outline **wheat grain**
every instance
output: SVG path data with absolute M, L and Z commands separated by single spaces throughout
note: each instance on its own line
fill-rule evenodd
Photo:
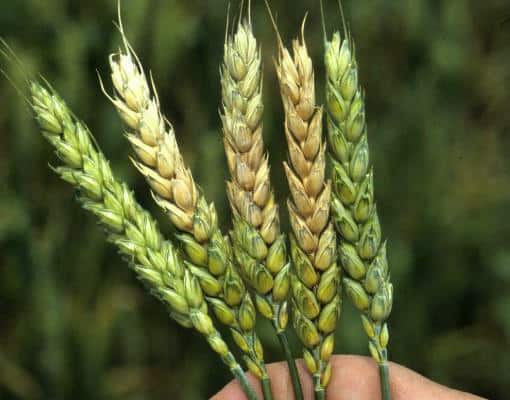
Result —
M 137 160 L 133 160 L 134 164 L 150 184 L 157 204 L 165 210 L 177 232 L 175 236 L 182 246 L 187 260 L 186 266 L 199 281 L 208 301 L 219 321 L 230 327 L 234 340 L 244 354 L 244 360 L 249 370 L 262 380 L 268 379 L 264 363 L 262 344 L 255 332 L 256 312 L 250 293 L 246 289 L 243 281 L 233 265 L 233 257 L 228 238 L 223 236 L 218 226 L 216 212 L 213 204 L 209 205 L 195 183 L 192 174 L 185 164 L 177 144 L 173 127 L 162 115 L 155 87 L 149 84 L 140 62 L 128 42 L 121 27 L 121 32 L 125 48 L 110 57 L 111 75 L 117 96 L 111 100 L 131 132 L 126 135 L 137 155 Z
M 250 388 L 246 386 L 246 377 L 209 317 L 207 304 L 197 278 L 184 268 L 183 261 L 178 255 L 172 244 L 164 240 L 154 220 L 136 201 L 131 191 L 116 179 L 105 157 L 93 144 L 88 129 L 76 119 L 60 97 L 37 82 L 32 82 L 31 89 L 33 109 L 44 136 L 54 148 L 63 165 L 55 168 L 56 173 L 78 190 L 80 202 L 85 209 L 96 215 L 108 236 L 108 240 L 113 243 L 133 268 L 140 279 L 144 281 L 150 290 L 154 294 L 168 307 L 171 317 L 184 327 L 195 329 L 204 335 L 211 347 L 241 382 L 251 399 L 257 399 Z
M 325 61 L 327 76 L 327 86 L 326 90 L 328 114 L 328 130 L 331 153 L 334 189 L 332 207 L 337 230 L 342 239 L 338 249 L 340 262 L 348 276 L 343 279 L 343 285 L 347 294 L 362 313 L 363 326 L 369 338 L 369 349 L 373 358 L 384 368 L 387 362 L 387 347 L 389 336 L 387 320 L 392 308 L 393 288 L 390 279 L 386 253 L 386 243 L 382 242 L 380 225 L 374 198 L 373 172 L 370 164 L 365 113 L 364 95 L 358 81 L 358 71 L 352 39 L 346 29 L 343 41 L 338 31 L 326 45 Z
M 336 264 L 336 240 L 333 225 L 330 218 L 331 182 L 325 179 L 326 159 L 322 131 L 323 110 L 316 107 L 314 73 L 312 61 L 309 57 L 304 37 L 304 21 L 301 39 L 293 41 L 293 57 L 280 39 L 278 56 L 276 67 L 285 113 L 285 132 L 289 150 L 289 163 L 284 163 L 291 194 L 288 204 L 289 213 L 293 234 L 291 238 L 291 254 L 293 265 L 292 285 L 294 325 L 299 337 L 305 346 L 304 357 L 308 370 L 313 374 L 316 398 L 323 398 L 331 376 L 331 365 L 329 361 L 334 347 L 334 333 L 341 308 L 341 298 L 338 289 L 339 270 Z

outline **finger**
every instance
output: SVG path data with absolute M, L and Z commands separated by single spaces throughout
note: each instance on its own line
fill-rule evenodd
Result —
M 274 397 L 280 400 L 293 400 L 295 399 L 288 367 L 287 362 L 280 362 L 267 365 L 268 374 L 271 380 L 271 386 Z M 242 400 L 247 399 L 239 383 L 235 379 L 228 384 L 217 394 L 210 399 L 212 400 Z M 313 400 L 313 387 L 311 378 L 304 365 L 301 359 L 296 361 L 299 375 L 305 396 L 305 400 Z M 259 398 L 263 397 L 260 382 L 251 373 L 247 373 L 248 378 Z
M 246 396 L 237 380 L 233 380 L 228 384 L 217 394 L 209 400 L 245 400 Z M 258 379 L 254 377 L 251 373 L 246 373 L 247 377 L 251 386 L 255 391 L 259 399 L 263 398 L 261 387 Z
M 272 389 L 275 398 L 283 400 L 295 400 L 294 392 L 287 362 L 281 362 L 279 363 L 275 363 L 268 365 L 267 370 L 272 382 Z M 313 400 L 313 384 L 312 379 L 305 366 L 302 360 L 296 360 L 299 376 L 305 400 Z
M 331 360 L 334 373 L 330 382 L 327 394 L 328 400 L 337 400 L 349 393 L 349 397 L 361 400 L 379 399 L 378 372 L 375 363 L 370 358 L 354 356 L 334 356 Z M 274 397 L 283 400 L 295 400 L 287 362 L 269 364 L 267 368 L 271 381 L 272 390 Z M 241 387 L 237 381 L 231 381 L 226 387 L 210 400 L 235 400 L 246 399 Z M 297 365 L 305 400 L 314 400 L 314 395 L 312 378 L 304 366 L 302 359 L 297 361 Z M 248 374 L 249 379 L 258 395 L 262 398 L 262 393 L 259 382 L 252 375 Z
M 379 399 L 380 395 L 379 390 L 378 373 L 375 362 L 367 357 L 351 356 L 336 356 L 331 359 L 333 375 L 327 389 L 327 398 L 331 400 L 346 398 L 365 400 L 372 400 Z
M 327 400 L 342 400 L 346 398 L 360 400 L 380 400 L 380 391 L 379 374 L 377 365 L 371 358 L 357 356 L 341 355 L 332 357 L 331 361 L 333 370 L 333 374 L 327 393 Z M 406 368 L 394 363 L 389 363 L 392 400 L 428 400 L 432 398 L 438 400 L 475 400 L 481 398 L 441 386 Z M 267 365 L 268 373 L 271 379 L 274 397 L 280 400 L 293 400 L 294 396 L 288 369 L 286 362 Z M 238 383 L 234 381 L 229 384 L 220 392 L 210 400 L 235 400 L 246 399 Z M 312 380 L 300 359 L 297 363 L 305 400 L 314 400 Z M 251 381 L 262 399 L 260 386 L 256 379 L 250 376 Z
M 338 400 L 347 398 L 361 400 L 369 400 L 380 399 L 380 386 L 378 366 L 371 358 L 345 355 L 333 357 L 331 361 L 334 373 L 328 388 L 328 400 Z M 389 371 L 392 400 L 428 400 L 432 399 L 439 400 L 481 400 L 480 397 L 454 390 L 438 384 L 409 369 L 394 363 L 389 363 Z

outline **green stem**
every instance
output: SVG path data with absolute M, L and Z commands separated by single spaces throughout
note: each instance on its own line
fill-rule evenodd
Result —
M 315 391 L 315 400 L 325 400 L 326 398 L 325 394 L 325 390 L 324 389 L 320 389 Z
M 379 370 L 381 389 L 381 396 L 382 400 L 391 400 L 391 394 L 389 378 L 389 369 L 388 365 L 386 361 L 385 361 L 380 364 L 379 365 Z
M 260 400 L 256 394 L 248 380 L 246 375 L 242 369 L 239 365 L 238 365 L 231 369 L 231 370 L 233 374 L 240 384 L 242 388 L 248 399 L 249 400 Z
M 273 400 L 273 398 L 271 386 L 271 382 L 269 378 L 270 377 L 266 377 L 262 379 L 261 380 L 261 385 L 263 393 L 264 399 L 265 400 Z
M 288 365 L 292 383 L 295 397 L 295 400 L 304 400 L 304 398 L 300 380 L 295 360 L 292 355 L 286 334 L 283 330 L 276 329 L 278 339 L 284 352 L 286 360 Z
M 314 378 L 314 391 L 315 397 L 314 395 L 315 400 L 325 400 L 326 396 L 325 389 L 321 386 L 320 381 L 320 374 L 316 374 L 318 375 L 314 375 L 313 380 Z

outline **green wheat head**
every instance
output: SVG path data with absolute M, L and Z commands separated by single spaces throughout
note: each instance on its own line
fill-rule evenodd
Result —
M 354 304 L 362 313 L 363 326 L 369 338 L 369 349 L 374 359 L 380 363 L 386 362 L 389 337 L 388 326 L 386 321 L 391 311 L 393 298 L 393 287 L 390 280 L 386 251 L 386 243 L 382 241 L 381 228 L 374 199 L 373 171 L 370 163 L 366 124 L 364 95 L 358 81 L 358 71 L 352 39 L 346 31 L 343 40 L 338 32 L 326 44 L 325 62 L 327 74 L 326 99 L 328 114 L 327 121 L 333 179 L 333 194 L 332 207 L 336 226 L 341 239 L 338 249 L 339 259 L 347 275 L 343 280 L 345 291 Z

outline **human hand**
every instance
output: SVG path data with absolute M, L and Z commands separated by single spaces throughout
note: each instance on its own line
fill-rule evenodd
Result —
M 373 360 L 367 357 L 342 355 L 332 357 L 333 375 L 329 384 L 327 396 L 328 400 L 373 400 L 380 399 L 380 391 L 378 369 Z M 431 381 L 416 373 L 398 364 L 390 363 L 390 383 L 393 400 L 482 400 L 480 397 L 448 388 Z M 268 365 L 267 369 L 271 379 L 273 392 L 276 400 L 294 400 L 294 396 L 287 365 L 283 362 Z M 246 399 L 239 385 L 236 381 L 232 381 L 210 400 L 235 400 Z M 302 383 L 305 400 L 313 400 L 313 386 L 312 381 L 303 364 L 299 360 L 298 365 L 300 377 Z M 262 393 L 256 379 L 250 376 L 250 381 L 262 399 Z

